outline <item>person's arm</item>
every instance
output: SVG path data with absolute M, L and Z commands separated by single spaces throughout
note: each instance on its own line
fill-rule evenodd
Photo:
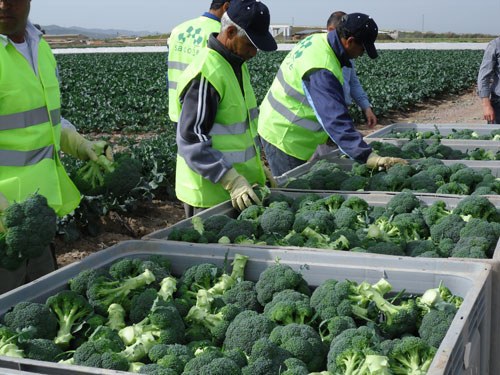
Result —
M 351 61 L 352 66 L 350 74 L 350 92 L 351 96 L 357 105 L 361 108 L 365 115 L 369 128 L 373 128 L 377 123 L 377 119 L 372 109 L 367 95 L 363 88 L 355 71 L 354 67 L 354 63 Z
M 325 69 L 320 69 L 311 73 L 303 79 L 303 87 L 309 102 L 314 110 L 318 120 L 325 131 L 338 146 L 342 152 L 352 159 L 365 162 L 372 151 L 370 146 L 364 141 L 362 135 L 354 129 L 354 125 L 350 116 L 345 102 L 343 89 L 339 80 L 329 71 Z
M 220 97 L 217 91 L 205 78 L 200 76 L 194 79 L 190 84 L 181 98 L 182 109 L 180 115 L 177 127 L 177 142 L 179 155 L 183 157 L 189 167 L 204 178 L 214 183 L 218 183 L 222 176 L 228 172 L 233 166 L 224 159 L 222 152 L 213 148 L 211 136 L 209 134 L 213 126 L 219 105 Z
M 495 114 L 490 102 L 491 86 L 491 81 L 492 75 L 497 67 L 496 45 L 495 41 L 490 42 L 485 51 L 478 75 L 478 88 L 477 92 L 482 102 L 484 119 L 490 122 L 495 122 Z

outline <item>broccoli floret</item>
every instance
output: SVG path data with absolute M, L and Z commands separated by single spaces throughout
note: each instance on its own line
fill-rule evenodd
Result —
M 100 269 L 87 269 L 82 271 L 75 277 L 69 281 L 69 285 L 71 290 L 83 296 L 86 296 L 87 289 L 89 284 L 99 277 L 103 277 L 107 278 L 111 281 L 111 277 L 108 271 L 102 268 Z
M 456 182 L 468 186 L 469 188 L 473 186 L 473 185 L 482 181 L 482 177 L 480 174 L 476 173 L 476 171 L 471 168 L 467 167 L 468 168 L 463 168 L 457 171 L 450 176 L 450 182 Z
M 431 346 L 427 345 L 423 339 L 411 336 L 407 336 L 399 340 L 397 340 L 389 354 L 390 366 L 392 370 L 396 373 L 417 375 L 426 373 L 430 366 L 437 350 Z
M 244 310 L 248 310 L 261 311 L 262 308 L 257 299 L 257 293 L 255 283 L 251 281 L 242 281 L 235 284 L 228 290 L 222 295 L 222 300 L 227 304 L 234 304 L 238 306 Z
M 250 238 L 254 237 L 257 233 L 257 226 L 254 222 L 247 220 L 234 220 L 227 223 L 221 230 L 217 235 L 218 239 L 224 236 L 229 238 L 231 242 L 234 242 L 236 238 L 240 236 L 244 236 Z
M 347 351 L 354 350 L 362 351 L 379 344 L 379 338 L 376 332 L 373 328 L 367 326 L 363 326 L 355 329 L 348 329 L 339 334 L 332 343 L 327 357 L 327 370 L 334 374 L 342 373 L 342 368 L 338 362 L 339 357 Z
M 132 290 L 143 288 L 143 287 L 152 283 L 155 279 L 155 277 L 151 271 L 146 270 L 138 276 L 118 281 L 108 281 L 106 278 L 100 277 L 93 281 L 93 283 L 88 286 L 87 295 L 88 301 L 99 314 L 106 315 L 109 307 L 112 303 L 116 303 L 120 304 L 125 301 Z
M 461 216 L 465 221 L 469 221 L 471 217 L 484 220 L 488 220 L 491 215 L 495 215 L 497 211 L 495 207 L 487 198 L 480 196 L 470 196 L 461 200 L 453 211 L 453 213 Z
M 367 209 L 368 211 L 369 206 L 367 202 L 361 198 L 357 197 L 349 197 L 348 199 L 343 202 L 341 206 L 342 208 L 346 208 L 346 207 L 351 209 L 357 213 L 361 213 L 366 211 Z
M 415 172 L 413 166 L 411 165 L 403 164 L 400 163 L 396 164 L 387 171 L 387 175 L 393 176 L 396 177 L 400 177 L 406 180 L 407 179 L 412 176 Z
M 465 195 L 469 194 L 469 188 L 467 185 L 458 183 L 456 182 L 449 182 L 451 183 L 446 183 L 440 186 L 436 191 L 436 193 L 441 194 L 448 194 Z
M 297 233 L 303 232 L 305 228 L 310 228 L 317 232 L 325 234 L 329 234 L 335 230 L 335 221 L 334 217 L 330 212 L 324 211 L 315 211 L 307 210 L 296 215 L 293 226 L 293 230 Z
M 224 357 L 220 358 L 217 358 L 208 364 L 204 366 L 200 369 L 200 374 L 221 375 L 241 375 L 242 371 L 240 367 L 232 360 L 229 358 Z
M 110 173 L 106 171 L 104 175 L 103 185 L 106 193 L 117 197 L 121 197 L 129 194 L 133 189 L 139 185 L 142 177 L 142 164 L 139 160 L 134 159 L 127 155 L 121 155 L 116 157 L 112 167 L 112 172 Z
M 428 173 L 430 172 L 425 171 L 421 171 L 409 178 L 408 184 L 411 189 L 412 190 L 420 192 L 435 193 L 438 188 L 433 176 Z
M 185 339 L 185 328 L 184 323 L 176 308 L 172 306 L 161 306 L 156 308 L 142 321 L 131 326 L 128 326 L 119 331 L 119 335 L 127 347 L 120 353 L 131 361 L 138 361 L 145 357 L 150 349 L 157 344 L 170 344 L 183 343 Z
M 328 176 L 324 183 L 324 189 L 327 190 L 340 190 L 340 185 L 341 187 L 342 182 L 349 178 L 349 174 L 341 170 L 336 170 L 332 172 L 328 175 Z
M 272 203 L 277 202 L 286 202 L 290 208 L 291 207 L 293 206 L 294 200 L 292 197 L 279 193 L 274 193 L 269 197 L 268 201 L 268 205 L 271 206 Z
M 438 244 L 437 250 L 441 257 L 450 257 L 453 250 L 455 246 L 455 242 L 452 239 L 448 238 L 443 238 Z
M 392 223 L 399 231 L 406 241 L 420 240 L 420 239 L 429 237 L 429 231 L 423 216 L 420 211 L 414 211 L 411 213 L 405 213 L 397 215 L 393 218 Z
M 483 220 L 477 219 L 471 219 L 460 232 L 460 238 L 463 239 L 467 237 L 481 237 L 486 240 L 489 245 L 487 252 L 487 254 L 491 257 L 498 241 L 498 239 L 500 236 L 500 223 L 489 223 Z
M 439 200 L 436 201 L 430 206 L 424 209 L 423 211 L 425 223 L 430 227 L 436 223 L 441 218 L 451 214 L 451 211 L 446 210 L 446 202 Z
M 394 225 L 391 220 L 383 216 L 376 220 L 375 223 L 370 225 L 367 229 L 363 229 L 366 233 L 366 238 L 374 240 L 378 242 L 380 241 L 384 243 L 393 243 L 402 248 L 404 248 L 406 243 L 406 238 L 402 234 L 398 227 Z M 365 243 L 366 247 L 370 247 L 376 245 L 373 243 Z
M 164 368 L 172 370 L 175 375 L 181 375 L 185 366 L 190 360 L 194 358 L 194 354 L 190 348 L 186 346 L 177 344 L 169 345 L 159 344 L 152 347 L 148 352 L 148 356 L 151 361 L 152 362 L 157 364 Z
M 157 364 L 148 364 L 146 365 L 142 365 L 140 368 L 138 372 L 139 374 L 152 375 L 180 375 L 171 369 L 167 368 L 166 368 Z
M 387 255 L 391 255 L 402 256 L 406 255 L 404 251 L 401 247 L 394 243 L 390 242 L 379 242 L 375 244 L 366 248 L 366 251 L 370 253 Z
M 223 215 L 214 215 L 204 220 L 203 224 L 206 231 L 209 231 L 215 233 L 219 233 L 222 229 L 229 221 L 233 221 L 235 219 L 230 218 L 229 216 Z
M 363 215 L 347 207 L 341 207 L 335 214 L 335 223 L 338 228 L 343 229 L 347 229 L 356 230 L 362 228 L 366 226 L 366 222 Z
M 447 332 L 453 320 L 455 315 L 455 311 L 441 311 L 432 309 L 423 317 L 422 322 L 418 331 L 420 337 L 430 346 L 437 348 L 439 347 Z
M 492 191 L 490 187 L 484 186 L 480 186 L 482 187 L 477 187 L 471 195 L 475 196 L 476 195 L 498 195 L 498 193 L 494 191 Z
M 428 146 L 424 140 L 420 139 L 413 139 L 406 143 L 401 147 L 401 151 L 404 156 L 404 158 L 413 159 L 423 158 L 427 157 L 425 150 Z
M 24 352 L 26 358 L 43 361 L 52 362 L 56 362 L 61 358 L 59 358 L 63 352 L 62 350 L 54 341 L 46 339 L 31 339 L 23 341 L 20 345 Z
M 79 365 L 125 371 L 129 369 L 129 364 L 126 358 L 118 354 L 120 348 L 118 344 L 106 338 L 102 338 L 95 341 L 87 341 L 77 348 L 73 356 L 75 365 Z
M 34 339 L 37 338 L 50 339 L 54 339 L 57 333 L 58 327 L 58 322 L 57 318 L 46 305 L 32 302 L 21 302 L 16 305 L 13 310 L 5 314 L 4 319 L 4 323 L 11 329 L 16 332 L 20 332 L 23 331 L 23 337 Z
M 362 191 L 368 186 L 369 182 L 369 178 L 356 175 L 353 175 L 342 182 L 340 186 L 340 190 L 345 191 Z
M 278 345 L 271 341 L 267 337 L 259 339 L 255 342 L 251 349 L 251 354 L 248 361 L 248 366 L 242 369 L 242 375 L 267 375 L 280 373 L 280 370 L 285 369 L 285 360 L 292 358 L 292 355 L 289 351 L 282 348 Z
M 452 251 L 451 257 L 460 258 L 477 258 L 484 259 L 488 258 L 490 243 L 485 238 L 481 237 L 468 237 L 460 239 Z
M 260 304 L 264 306 L 271 301 L 275 293 L 277 293 L 286 289 L 292 289 L 309 296 L 311 293 L 306 281 L 305 281 L 300 273 L 292 269 L 290 266 L 286 265 L 277 264 L 269 267 L 261 273 L 259 279 L 256 284 L 257 298 Z
M 403 213 L 409 213 L 415 208 L 420 206 L 420 202 L 413 193 L 409 192 L 401 192 L 396 195 L 387 203 L 386 210 L 386 215 L 388 216 L 395 215 Z
M 450 157 L 454 151 L 451 147 L 443 145 L 438 142 L 434 142 L 425 149 L 425 153 L 430 157 L 435 157 L 441 159 L 451 159 Z
M 0 325 L 0 355 L 3 356 L 13 357 L 20 358 L 24 358 L 24 352 L 20 347 L 18 341 L 18 334 L 6 326 Z
M 426 171 L 430 174 L 433 175 L 438 175 L 442 177 L 443 179 L 448 180 L 448 179 L 451 175 L 451 169 L 447 166 L 443 164 L 435 164 L 437 165 L 432 165 L 428 167 Z
M 410 334 L 416 331 L 417 324 L 420 316 L 420 312 L 418 307 L 414 300 L 403 301 L 400 305 L 395 305 L 389 302 L 378 289 L 368 283 L 364 282 L 360 284 L 358 291 L 361 295 L 375 304 L 380 312 L 383 314 L 385 319 L 379 324 L 379 326 L 385 337 L 390 338 L 398 337 L 404 334 Z
M 353 318 L 346 316 L 334 316 L 331 318 L 323 321 L 320 325 L 318 330 L 322 340 L 324 342 L 329 346 L 335 337 L 336 338 L 339 334 L 348 329 L 357 328 L 356 324 Z
M 437 251 L 436 247 L 432 241 L 428 240 L 418 240 L 414 241 L 409 241 L 406 245 L 405 251 L 407 255 L 413 257 L 417 257 L 430 252 L 435 252 Z
M 242 211 L 239 215 L 237 219 L 240 220 L 244 220 L 255 221 L 261 216 L 265 209 L 261 206 L 257 205 L 253 205 L 249 207 L 248 207 Z
M 386 142 L 379 142 L 375 141 L 377 142 L 371 142 L 370 144 L 372 148 L 378 155 L 382 156 L 399 157 L 403 157 L 403 153 L 401 149 L 397 146 L 393 144 Z
M 63 348 L 67 348 L 70 342 L 74 337 L 71 332 L 86 320 L 94 311 L 91 306 L 81 295 L 69 290 L 64 290 L 48 298 L 46 304 L 57 317 L 58 321 L 59 329 L 55 338 L 54 337 L 54 342 Z
M 131 300 L 130 307 L 129 318 L 132 323 L 137 323 L 141 321 L 150 313 L 152 308 L 155 301 L 158 297 L 158 292 L 152 288 L 148 288 L 140 293 L 133 296 Z M 124 327 L 118 328 L 120 329 Z
M 53 209 L 48 206 L 46 198 L 43 195 L 35 194 L 30 196 L 20 203 L 14 203 L 4 210 L 0 218 L 7 232 L 2 234 L 5 257 L 10 259 L 3 259 L 2 263 L 7 266 L 12 265 L 11 270 L 15 265 L 19 266 L 21 260 L 39 257 L 49 246 L 53 239 L 56 233 L 56 220 L 57 216 Z
M 348 281 L 338 282 L 332 279 L 329 279 L 316 288 L 311 297 L 310 303 L 322 321 L 329 319 L 335 316 L 348 316 L 360 319 L 368 319 L 368 312 L 366 308 L 366 302 L 368 301 L 361 297 L 358 291 L 358 287 L 354 282 Z
M 184 369 L 183 375 L 197 375 L 201 374 L 201 368 L 210 363 L 214 360 L 223 357 L 222 351 L 218 348 L 212 347 L 209 346 L 200 351 L 196 353 L 195 357 L 189 361 L 186 365 Z
M 273 342 L 291 353 L 293 357 L 302 361 L 306 364 L 309 371 L 319 371 L 323 369 L 325 365 L 326 353 L 326 349 L 318 333 L 310 326 L 302 324 L 296 324 L 294 323 L 283 326 L 276 327 L 271 333 L 269 340 Z
M 125 348 L 124 344 L 119 335 L 117 331 L 114 330 L 107 326 L 100 326 L 89 336 L 88 341 L 97 341 L 102 339 L 106 339 L 112 341 L 118 350 L 122 350 Z
M 295 323 L 302 324 L 309 323 L 313 313 L 313 311 L 310 305 L 310 298 L 306 295 L 300 293 L 293 290 L 288 289 L 275 294 L 270 302 L 265 305 L 264 314 L 273 321 L 279 324 L 287 325 L 288 324 Z
M 262 338 L 267 338 L 276 326 L 277 324 L 264 315 L 259 314 L 254 311 L 248 310 L 240 313 L 235 318 L 230 324 L 226 332 L 226 336 L 224 342 L 225 347 L 230 350 L 239 348 L 248 355 L 252 352 L 252 347 L 256 341 Z
M 291 229 L 294 223 L 295 217 L 294 213 L 287 209 L 283 210 L 278 208 L 267 208 L 259 218 L 259 222 L 265 234 L 266 233 L 276 233 L 283 236 L 287 234 Z
M 113 278 L 117 280 L 121 280 L 127 278 L 134 277 L 140 274 L 139 270 L 142 260 L 138 258 L 130 258 L 126 257 L 115 262 L 110 266 L 109 273 Z
M 453 213 L 438 220 L 434 225 L 430 227 L 430 232 L 432 240 L 436 243 L 439 243 L 442 239 L 446 238 L 450 238 L 456 243 L 460 238 L 460 231 L 466 224 L 459 215 Z
M 291 206 L 293 211 L 295 212 L 307 206 L 320 199 L 320 196 L 314 193 L 308 193 L 310 194 L 305 194 L 301 195 L 295 199 Z

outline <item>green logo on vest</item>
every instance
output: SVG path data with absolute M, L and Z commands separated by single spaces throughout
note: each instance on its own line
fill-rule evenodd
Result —
M 178 37 L 179 42 L 184 43 L 189 39 L 192 39 L 192 43 L 196 46 L 200 45 L 203 41 L 203 37 L 200 35 L 202 31 L 201 27 L 196 29 L 192 26 L 191 26 L 184 32 L 179 34 L 179 39 Z
M 311 46 L 312 45 L 311 38 L 312 40 L 312 36 L 313 35 L 309 36 L 303 40 L 297 45 L 297 49 L 294 55 L 295 59 L 297 59 L 301 57 L 305 49 Z

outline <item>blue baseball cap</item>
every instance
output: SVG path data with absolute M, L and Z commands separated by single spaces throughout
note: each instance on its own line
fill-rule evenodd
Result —
M 230 19 L 244 30 L 249 40 L 253 43 L 255 47 L 263 51 L 273 51 L 277 49 L 277 44 L 273 37 L 269 32 L 270 20 L 270 14 L 267 6 L 258 0 L 232 0 L 226 13 Z
M 374 44 L 378 34 L 378 28 L 374 20 L 368 15 L 360 13 L 352 13 L 342 17 L 342 22 L 347 30 L 360 42 L 362 43 L 369 57 L 373 59 L 377 57 L 378 54 Z

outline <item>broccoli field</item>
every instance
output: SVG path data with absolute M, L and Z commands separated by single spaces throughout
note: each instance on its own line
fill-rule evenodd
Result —
M 315 288 L 307 283 L 300 271 L 279 262 L 269 264 L 255 280 L 244 279 L 249 256 L 236 254 L 222 267 L 209 263 L 197 263 L 186 268 L 178 276 L 172 273 L 173 267 L 169 259 L 158 255 L 151 255 L 144 259 L 123 257 L 106 268 L 87 269 L 74 276 L 68 283 L 67 288 L 47 298 L 45 303 L 21 302 L 14 306 L 3 316 L 0 326 L 0 355 L 154 375 L 335 375 L 426 374 L 463 300 L 441 283 L 418 295 L 394 294 L 392 285 L 384 278 L 374 283 L 327 279 Z

